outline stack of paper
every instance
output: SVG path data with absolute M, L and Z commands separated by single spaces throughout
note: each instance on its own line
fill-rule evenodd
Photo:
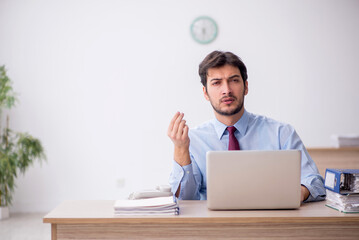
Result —
M 334 146 L 339 148 L 340 147 L 355 147 L 359 146 L 359 135 L 349 134 L 347 135 L 333 135 L 331 136 L 332 142 Z
M 341 212 L 348 213 L 359 213 L 359 194 L 355 193 L 351 194 L 341 194 L 328 190 L 326 191 L 327 195 L 326 200 L 327 200 L 326 204 L 327 206 L 335 209 Z
M 114 205 L 115 215 L 175 215 L 179 214 L 179 207 L 177 203 L 176 198 L 172 196 L 167 197 L 162 197 L 142 199 L 130 200 L 117 200 Z
M 351 174 L 350 176 L 350 180 L 348 181 L 349 183 L 348 182 L 349 186 L 349 189 L 353 192 L 359 193 L 359 173 L 354 173 L 356 174 Z
M 327 206 L 335 209 L 342 212 L 349 213 L 355 213 L 359 212 L 359 169 L 335 169 L 327 168 L 325 176 L 325 185 L 327 196 Z

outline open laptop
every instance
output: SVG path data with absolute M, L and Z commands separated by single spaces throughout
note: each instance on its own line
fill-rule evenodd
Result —
M 300 201 L 301 189 L 300 185 L 301 169 L 301 152 L 298 150 L 280 150 L 270 151 L 242 150 L 240 151 L 211 151 L 207 152 L 207 205 L 209 209 L 216 210 L 257 209 L 294 209 L 300 207 Z

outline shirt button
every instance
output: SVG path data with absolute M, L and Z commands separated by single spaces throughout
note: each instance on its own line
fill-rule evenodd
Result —
M 185 173 L 189 174 L 191 172 L 188 171 Z

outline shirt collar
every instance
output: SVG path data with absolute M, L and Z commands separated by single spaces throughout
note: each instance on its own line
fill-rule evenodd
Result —
M 245 109 L 244 112 L 242 116 L 234 125 L 241 135 L 244 135 L 247 129 L 248 124 L 249 116 L 248 112 Z M 213 122 L 214 127 L 216 132 L 219 139 L 221 139 L 227 127 L 227 126 L 219 121 L 215 118 Z

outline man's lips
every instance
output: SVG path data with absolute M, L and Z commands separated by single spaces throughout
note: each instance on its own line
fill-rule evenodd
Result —
M 227 98 L 224 98 L 220 101 L 226 104 L 232 104 L 230 103 L 234 102 L 234 98 L 229 98 L 231 97 Z

